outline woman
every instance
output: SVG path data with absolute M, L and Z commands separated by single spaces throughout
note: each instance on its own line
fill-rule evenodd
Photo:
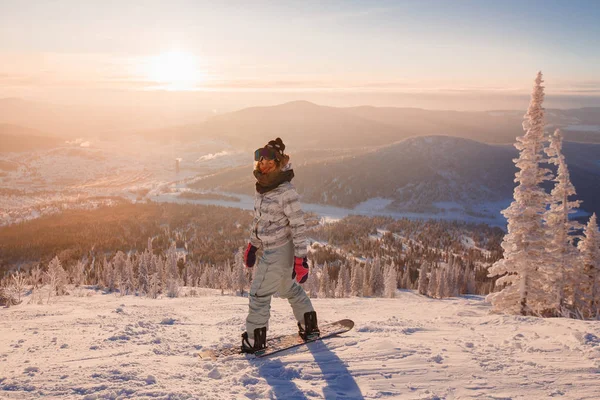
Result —
M 255 151 L 256 166 L 254 173 L 256 180 L 256 191 L 253 222 L 251 228 L 250 240 L 244 255 L 245 266 L 249 268 L 255 266 L 257 249 L 262 248 L 262 255 L 259 259 L 249 293 L 249 313 L 246 320 L 246 331 L 242 336 L 242 352 L 252 353 L 262 350 L 266 347 L 266 334 L 270 313 L 271 296 L 278 291 L 282 298 L 287 298 L 298 322 L 299 334 L 304 340 L 319 334 L 316 313 L 308 296 L 299 284 L 304 283 L 308 277 L 307 246 L 303 213 L 300 207 L 298 194 L 291 183 L 294 173 L 289 162 L 289 156 L 284 153 L 285 146 L 279 137 Z

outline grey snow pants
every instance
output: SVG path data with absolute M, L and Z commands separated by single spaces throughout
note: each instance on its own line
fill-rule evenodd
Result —
M 253 338 L 254 329 L 268 326 L 269 321 L 272 295 L 279 291 L 280 297 L 288 299 L 295 317 L 298 322 L 304 323 L 304 314 L 314 310 L 310 299 L 302 288 L 292 277 L 294 258 L 294 243 L 290 241 L 281 247 L 264 251 L 257 264 L 249 295 L 249 311 L 246 321 L 246 328 L 249 338 Z

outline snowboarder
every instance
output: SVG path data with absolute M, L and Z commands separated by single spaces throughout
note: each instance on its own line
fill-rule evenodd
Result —
M 288 299 L 298 323 L 299 335 L 305 340 L 319 335 L 316 313 L 308 296 L 300 285 L 306 281 L 309 271 L 307 260 L 307 243 L 303 213 L 300 206 L 298 194 L 291 182 L 294 174 L 288 155 L 284 153 L 285 146 L 281 139 L 277 138 L 255 151 L 254 158 L 256 162 L 254 173 L 256 180 L 256 192 L 254 210 L 254 217 L 251 227 L 250 240 L 244 254 L 245 267 L 252 268 L 256 262 L 256 251 L 262 247 L 262 255 L 258 261 L 249 293 L 249 311 L 246 321 L 246 331 L 242 335 L 242 352 L 254 353 L 265 349 L 271 298 L 277 291 L 281 297 Z

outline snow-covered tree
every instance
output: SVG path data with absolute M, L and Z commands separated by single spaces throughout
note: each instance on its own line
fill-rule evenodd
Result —
M 459 294 L 466 294 L 468 293 L 466 276 L 464 268 L 456 264 L 453 264 L 453 268 L 457 269 L 456 270 L 456 285 L 458 293 Z
M 243 296 L 244 291 L 248 284 L 248 278 L 246 268 L 243 260 L 244 248 L 240 247 L 234 257 L 233 278 L 233 290 L 239 292 L 240 296 Z
M 72 281 L 75 286 L 76 287 L 80 287 L 79 286 L 84 284 L 85 278 L 85 264 L 80 260 L 79 260 L 72 270 Z
M 363 268 L 362 296 L 367 297 L 373 296 L 372 295 L 372 287 L 371 274 L 372 266 L 368 261 Z
M 445 266 L 444 268 L 439 268 L 438 271 L 437 278 L 436 297 L 440 298 L 444 298 L 449 297 L 448 274 L 448 270 Z
M 32 284 L 33 289 L 37 289 L 39 284 L 40 284 L 42 277 L 42 271 L 39 265 L 39 264 L 30 270 L 30 279 L 29 279 L 31 286 Z
M 459 288 L 459 272 L 457 267 L 453 264 L 448 266 L 448 294 L 447 292 L 448 297 L 454 297 L 460 295 Z
M 318 298 L 324 298 L 331 297 L 331 288 L 330 290 L 331 285 L 330 280 L 329 269 L 327 263 L 324 263 L 319 281 L 319 289 Z
M 584 229 L 584 238 L 579 242 L 578 246 L 581 256 L 581 261 L 583 268 L 584 280 L 580 286 L 580 295 L 581 299 L 578 303 L 587 318 L 598 318 L 600 315 L 600 235 L 597 222 L 596 214 L 594 213 L 587 224 Z
M 378 257 L 376 257 L 372 265 L 371 272 L 371 277 L 372 295 L 378 297 L 382 297 L 384 293 L 385 287 L 383 268 L 381 263 L 381 259 Z
M 540 268 L 545 262 L 546 254 L 546 239 L 543 219 L 548 197 L 541 185 L 549 172 L 539 165 L 543 161 L 544 131 L 544 110 L 542 106 L 544 95 L 542 73 L 538 72 L 523 127 L 526 132 L 524 136 L 518 137 L 515 146 L 520 151 L 518 159 L 514 160 L 518 171 L 515 179 L 514 200 L 509 207 L 502 212 L 507 219 L 507 232 L 502 243 L 504 258 L 495 263 L 489 270 L 489 276 L 499 276 L 495 284 L 501 287 L 507 285 L 499 292 L 493 293 L 488 297 L 496 310 L 526 315 L 542 311 L 547 307 L 549 295 L 545 283 L 545 278 Z
M 412 289 L 412 285 L 411 278 L 410 270 L 408 266 L 406 266 L 403 273 L 402 274 L 401 287 L 408 289 Z
M 145 294 L 148 293 L 150 284 L 151 272 L 152 253 L 147 249 L 141 255 L 139 259 L 138 276 L 138 289 L 141 294 Z M 149 244 L 151 247 L 151 242 L 149 238 Z
M 342 264 L 339 271 L 338 276 L 338 280 L 335 291 L 335 298 L 343 298 L 348 296 L 350 289 L 350 278 L 349 271 L 348 267 L 344 264 Z
M 580 274 L 573 261 L 577 258 L 577 250 L 573 244 L 574 230 L 579 228 L 579 224 L 569 221 L 569 215 L 575 212 L 581 202 L 569 199 L 577 194 L 571 182 L 567 165 L 562 151 L 563 139 L 561 131 L 557 129 L 551 138 L 549 146 L 545 150 L 549 158 L 549 162 L 557 166 L 557 172 L 554 180 L 555 185 L 551 193 L 550 204 L 545 214 L 546 229 L 548 238 L 547 250 L 549 259 L 542 267 L 547 276 L 549 288 L 556 294 L 554 308 L 557 314 L 561 314 L 563 309 L 566 305 L 568 298 L 573 304 L 574 296 L 574 289 L 578 283 Z
M 326 262 L 321 269 L 321 275 L 319 278 L 319 298 L 323 299 L 329 297 L 333 297 L 333 293 L 331 280 L 331 276 L 329 273 L 329 266 Z
M 477 294 L 477 288 L 476 275 L 474 270 L 470 269 L 465 272 L 466 292 L 466 293 L 471 294 Z
M 156 299 L 158 296 L 160 292 L 160 281 L 158 272 L 155 272 L 150 275 L 147 294 L 147 297 L 154 299 Z
M 27 279 L 25 273 L 21 271 L 18 271 L 12 275 L 9 286 L 12 292 L 12 297 L 16 300 L 17 304 L 21 304 L 21 298 L 25 285 Z
M 62 265 L 58 257 L 56 255 L 50 262 L 47 270 L 45 274 L 46 276 L 46 281 L 50 287 L 49 298 L 52 293 L 58 295 L 62 295 L 66 293 L 67 274 Z
M 104 259 L 104 264 L 102 268 L 102 281 L 103 285 L 107 291 L 112 292 L 116 290 L 117 285 L 116 281 L 112 262 Z
M 386 268 L 385 275 L 385 280 L 384 287 L 385 285 L 384 293 L 385 297 L 390 298 L 394 298 L 397 290 L 397 273 L 396 269 L 394 265 L 390 265 Z
M 309 261 L 309 274 L 306 282 L 304 286 L 306 291 L 309 293 L 310 297 L 317 297 L 319 289 L 319 281 L 318 276 L 319 272 L 313 261 Z
M 196 287 L 199 277 L 198 275 L 199 271 L 199 267 L 197 263 L 189 262 L 186 263 L 185 272 L 185 286 L 192 287 Z
M 228 263 L 224 263 L 226 264 L 221 268 L 216 267 L 220 270 L 220 271 L 217 277 L 217 283 L 216 281 L 217 286 L 221 291 L 221 295 L 223 295 L 224 294 L 226 289 L 228 289 L 230 281 L 229 276 L 229 271 L 230 271 Z
M 431 270 L 429 274 L 429 280 L 427 288 L 427 295 L 434 298 L 437 297 L 438 279 L 438 269 L 433 266 L 432 266 Z
M 427 295 L 428 279 L 427 280 L 428 270 L 427 265 L 424 263 L 421 267 L 419 271 L 418 289 L 417 287 L 417 289 L 419 294 L 426 295 Z
M 123 271 L 123 275 L 121 277 L 121 281 L 120 288 L 121 294 L 129 294 L 134 293 L 137 287 L 137 280 L 135 275 L 133 259 L 132 261 L 131 256 L 127 256 L 124 267 Z
M 362 284 L 363 269 L 359 265 L 355 263 L 352 269 L 350 296 L 359 296 L 361 292 Z
M 118 251 L 115 255 L 112 260 L 112 286 L 108 286 L 110 291 L 114 291 L 118 287 L 121 295 L 126 294 L 126 283 L 124 282 L 127 278 L 126 264 L 127 262 L 127 256 L 123 251 Z
M 203 287 L 205 288 L 209 287 L 209 283 L 210 279 L 209 274 L 209 268 L 204 268 L 204 269 L 200 277 L 200 279 L 198 285 L 199 287 Z
M 175 243 L 173 242 L 167 252 L 166 257 L 165 265 L 166 271 L 166 293 L 168 297 L 179 297 L 180 285 L 181 287 L 179 272 L 177 262 L 178 260 Z

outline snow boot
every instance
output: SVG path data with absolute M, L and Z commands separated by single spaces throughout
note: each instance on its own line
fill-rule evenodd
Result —
M 254 331 L 254 338 L 251 342 L 246 331 L 242 335 L 242 340 L 241 351 L 244 353 L 248 353 L 252 354 L 258 351 L 266 349 L 266 327 L 256 328 Z
M 320 332 L 318 326 L 317 320 L 317 316 L 315 311 L 311 311 L 304 314 L 304 324 L 298 323 L 299 332 L 299 336 L 304 340 L 313 339 L 320 336 Z

